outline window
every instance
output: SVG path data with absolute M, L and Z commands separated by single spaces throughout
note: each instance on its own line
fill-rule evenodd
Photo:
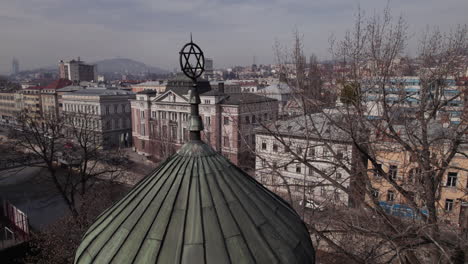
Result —
M 250 117 L 249 116 L 245 116 L 245 122 L 246 124 L 250 124 Z
M 322 196 L 326 196 L 326 190 L 324 186 L 323 185 L 320 189 L 320 195 Z
M 126 111 L 126 105 L 124 104 L 121 105 L 122 108 L 122 112 L 125 113 Z
M 302 147 L 298 146 L 297 149 L 297 153 L 298 155 L 302 155 Z
M 336 155 L 336 159 L 339 160 L 343 160 L 344 155 L 343 151 L 344 153 L 343 149 L 338 149 Z
M 398 167 L 395 165 L 390 165 L 389 170 L 389 174 L 388 172 L 390 179 L 395 180 L 397 179 L 397 175 Z
M 327 147 L 325 146 L 323 149 L 323 153 L 322 154 L 323 158 L 325 158 L 329 156 L 329 151 Z
M 408 183 L 414 183 L 414 182 L 416 178 L 420 173 L 420 169 L 418 168 L 414 168 L 410 169 L 410 170 L 408 174 L 408 180 L 407 178 Z
M 171 138 L 172 140 L 176 140 L 177 138 L 177 126 L 171 126 Z
M 110 107 L 108 106 L 106 106 L 106 115 L 110 114 Z
M 445 205 L 444 207 L 445 211 L 449 212 L 452 211 L 453 207 L 453 199 L 446 199 L 445 201 Z
M 224 119 L 223 124 L 225 125 L 229 125 L 229 117 L 224 117 L 223 121 Z
M 263 141 L 261 146 L 262 150 L 266 150 L 267 149 L 267 145 L 265 141 Z
M 273 144 L 273 152 L 278 152 L 278 145 L 277 144 Z
M 312 168 L 309 168 L 308 170 L 308 174 L 309 176 L 313 176 L 314 174 L 314 172 Z
M 383 168 L 382 167 L 382 164 L 377 164 L 377 166 L 375 167 L 373 171 L 374 171 L 374 177 L 380 177 L 381 175 L 379 173 L 379 169 Z
M 114 105 L 114 113 L 118 113 L 118 105 Z
M 210 100 L 204 100 L 204 104 L 210 104 L 211 103 Z
M 315 149 L 316 148 L 313 147 L 309 148 L 309 156 L 312 158 L 316 157 L 315 156 Z
M 297 164 L 296 167 L 296 173 L 301 173 L 302 169 L 300 164 Z
M 395 198 L 395 196 L 394 191 L 390 190 L 387 192 L 387 201 L 389 202 L 393 202 Z
M 342 174 L 340 173 L 336 173 L 336 177 L 337 179 L 341 179 L 342 178 Z
M 254 114 L 252 117 L 252 123 L 256 123 L 256 117 Z
M 223 139 L 223 146 L 225 147 L 229 147 L 230 146 L 229 141 L 229 137 L 228 136 L 224 136 Z
M 210 126 L 211 122 L 211 120 L 210 116 L 206 116 L 205 119 L 205 124 L 207 127 Z
M 140 114 L 141 118 L 144 119 L 145 117 L 145 111 L 141 111 Z
M 166 118 L 166 112 L 161 112 L 161 119 L 165 120 Z
M 145 124 L 141 124 L 141 131 L 140 131 L 142 136 L 145 136 Z
M 457 172 L 449 172 L 447 177 L 447 181 L 446 186 L 449 187 L 456 187 L 457 177 Z
M 266 112 L 264 115 L 264 119 L 265 121 L 268 120 L 268 114 Z

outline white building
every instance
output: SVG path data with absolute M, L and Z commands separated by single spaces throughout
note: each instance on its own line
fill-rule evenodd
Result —
M 292 98 L 292 94 L 293 92 L 290 86 L 287 84 L 283 82 L 279 82 L 265 87 L 262 87 L 256 91 L 256 93 L 277 100 L 279 105 L 279 111 L 280 115 L 283 115 L 284 107 L 288 101 Z
M 81 127 L 97 132 L 102 139 L 103 146 L 108 148 L 113 147 L 127 147 L 131 145 L 132 138 L 131 131 L 131 113 L 130 100 L 135 98 L 135 94 L 129 91 L 105 88 L 90 88 L 77 90 L 73 92 L 66 92 L 61 97 L 61 101 L 63 105 L 62 109 L 62 113 L 67 119 L 67 124 Z
M 384 100 L 394 113 L 401 113 L 409 116 L 414 115 L 419 109 L 421 101 L 421 81 L 419 77 L 413 77 L 409 76 L 407 77 L 391 78 L 385 90 L 386 93 L 384 98 L 382 88 L 378 87 L 373 87 L 373 81 L 369 80 L 365 81 L 361 88 L 363 93 L 367 109 L 367 114 L 370 116 L 379 117 L 383 115 L 383 104 Z M 455 123 L 459 123 L 462 115 L 464 106 L 462 89 L 467 86 L 463 86 L 457 85 L 456 79 L 443 80 L 442 88 L 443 92 L 440 96 L 440 101 L 447 101 L 447 105 L 442 107 L 442 111 L 439 111 L 438 115 L 439 119 L 444 117 Z M 438 96 L 434 88 L 434 95 L 429 96 Z M 434 86 L 439 85 L 434 83 Z
M 352 159 L 352 145 L 350 140 L 344 140 L 345 134 L 340 132 L 338 128 L 331 126 L 323 114 L 314 114 L 306 117 L 302 116 L 287 120 L 278 121 L 270 125 L 270 131 L 264 129 L 257 132 L 256 137 L 256 167 L 255 178 L 273 191 L 287 195 L 287 185 L 289 185 L 293 200 L 297 202 L 305 199 L 311 204 L 324 206 L 331 202 L 335 205 L 348 206 L 348 195 L 334 186 L 319 173 L 323 173 L 347 187 L 350 183 L 350 176 L 342 167 L 349 167 Z M 308 162 L 299 162 L 294 154 L 298 155 Z M 313 126 L 306 122 L 314 122 Z M 278 139 L 283 140 L 284 144 Z M 305 164 L 314 166 L 310 167 Z

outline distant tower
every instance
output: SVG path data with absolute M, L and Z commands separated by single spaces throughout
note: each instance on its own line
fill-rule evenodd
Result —
M 203 75 L 205 79 L 209 80 L 213 79 L 214 75 L 213 59 L 209 58 L 206 58 L 205 61 L 205 71 Z
M 253 58 L 252 71 L 256 71 L 257 69 L 256 61 L 256 57 L 254 54 Z
M 12 63 L 12 75 L 15 75 L 19 73 L 19 63 L 17 59 L 15 58 L 13 58 Z

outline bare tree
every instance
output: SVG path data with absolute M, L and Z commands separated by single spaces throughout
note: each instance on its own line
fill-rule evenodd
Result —
M 298 100 L 304 108 L 302 116 L 261 124 L 263 132 L 259 133 L 258 139 L 265 135 L 265 150 L 262 142 L 257 142 L 257 164 L 262 163 L 260 179 L 267 175 L 279 175 L 279 181 L 266 181 L 271 188 L 280 187 L 292 203 L 302 200 L 314 199 L 311 194 L 323 186 L 328 186 L 347 197 L 348 207 L 342 203 L 325 213 L 314 215 L 302 214 L 310 229 L 325 249 L 357 263 L 463 263 L 467 242 L 461 229 L 449 224 L 451 205 L 444 205 L 445 183 L 449 171 L 467 171 L 460 159 L 466 159 L 466 136 L 468 124 L 460 102 L 467 86 L 456 86 L 458 79 L 466 68 L 468 44 L 467 26 L 460 26 L 447 34 L 434 30 L 426 32 L 420 42 L 418 55 L 413 59 L 418 68 L 411 71 L 417 75 L 410 78 L 405 75 L 401 64 L 407 41 L 407 26 L 403 17 L 393 18 L 388 8 L 381 14 L 375 14 L 367 18 L 358 12 L 353 30 L 348 32 L 341 41 L 332 40 L 333 75 L 315 70 L 321 81 L 307 81 L 311 74 L 305 63 L 300 34 L 296 32 L 292 52 L 277 57 L 283 65 L 285 80 L 293 89 L 293 100 Z M 326 84 L 341 99 L 333 108 L 315 93 L 304 92 L 320 89 Z M 397 215 L 382 203 L 384 197 L 391 203 L 403 204 L 411 217 Z M 304 179 L 288 177 L 291 164 Z M 293 62 L 294 73 L 286 66 L 289 62 Z M 458 185 L 467 185 L 465 178 L 458 181 Z M 307 110 L 306 105 L 313 105 L 314 111 Z M 459 199 L 466 199 L 462 191 Z M 458 116 L 449 116 L 456 111 Z M 303 201 L 302 209 L 308 206 Z M 412 85 L 419 89 L 409 89 Z M 332 201 L 328 196 L 325 201 Z
M 51 180 L 74 218 L 80 215 L 80 199 L 84 199 L 88 190 L 93 188 L 96 181 L 100 178 L 108 180 L 115 180 L 125 169 L 125 159 L 119 151 L 109 151 L 104 148 L 105 138 L 100 134 L 97 121 L 87 114 L 78 113 L 63 115 L 58 117 L 50 116 L 43 118 L 22 111 L 18 117 L 19 127 L 10 130 L 10 135 L 17 150 L 31 154 L 34 160 L 39 160 L 43 162 L 34 165 L 47 169 Z M 59 167 L 66 167 L 65 171 Z

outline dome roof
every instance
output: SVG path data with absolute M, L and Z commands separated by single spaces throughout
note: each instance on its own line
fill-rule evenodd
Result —
M 134 187 L 132 191 L 117 203 L 100 215 L 84 236 L 75 256 L 75 263 L 245 263 L 314 263 L 314 250 L 306 227 L 294 210 L 282 199 L 267 189 L 200 140 L 187 143 L 176 153 Z

